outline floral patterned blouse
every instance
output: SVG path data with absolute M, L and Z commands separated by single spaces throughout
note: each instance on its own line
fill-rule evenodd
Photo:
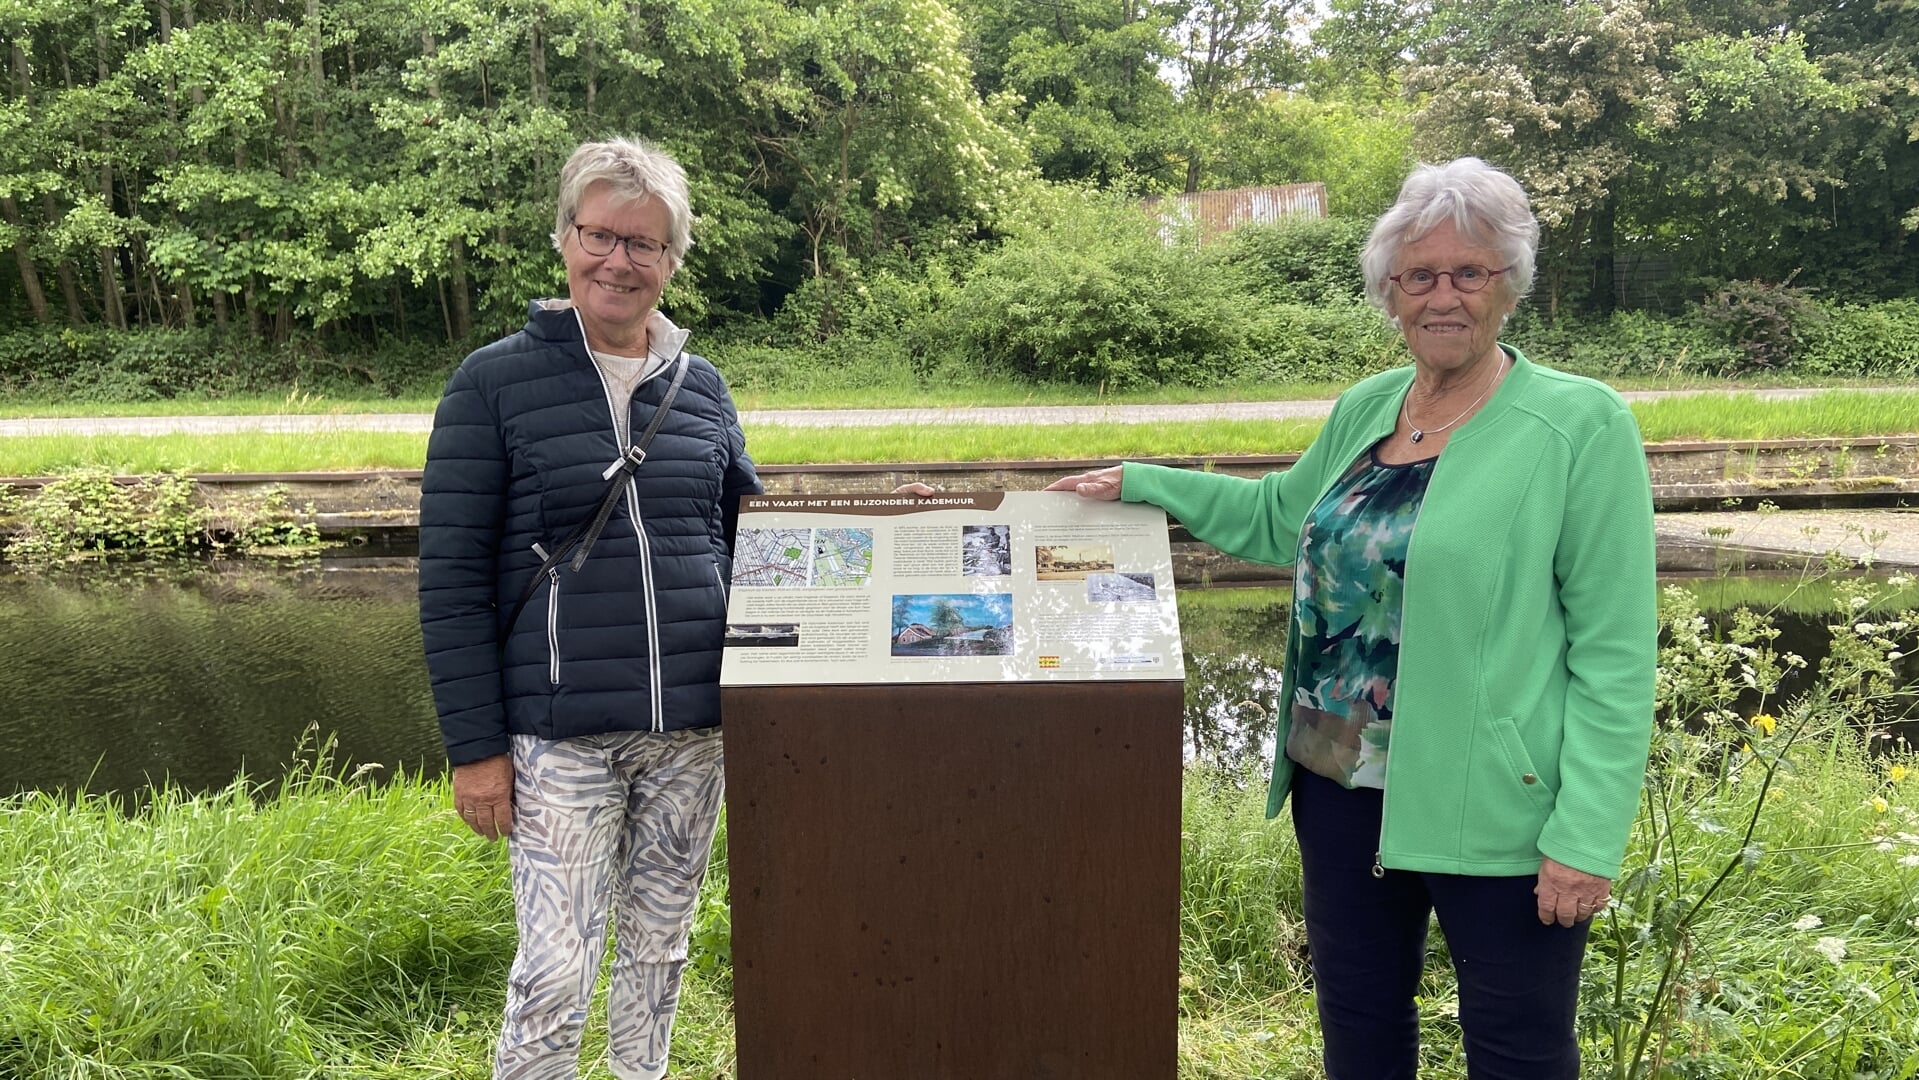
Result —
M 1379 462 L 1376 447 L 1360 457 L 1327 492 L 1303 522 L 1294 587 L 1294 612 L 1302 649 L 1284 752 L 1301 766 L 1350 788 L 1384 786 L 1399 650 L 1403 579 L 1409 542 L 1436 458 L 1405 464 Z

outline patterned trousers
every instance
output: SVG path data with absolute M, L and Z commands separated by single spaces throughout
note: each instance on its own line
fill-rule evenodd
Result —
M 659 1080 L 664 1077 L 690 929 L 723 797 L 722 749 L 719 728 L 665 733 L 629 732 L 556 740 L 513 735 L 515 817 L 509 853 L 519 939 L 510 975 L 504 1022 L 496 1059 L 495 1080 L 572 1080 L 577 1076 L 581 1035 L 604 950 L 609 910 L 616 921 L 616 944 L 609 999 L 608 1067 L 620 1080 Z

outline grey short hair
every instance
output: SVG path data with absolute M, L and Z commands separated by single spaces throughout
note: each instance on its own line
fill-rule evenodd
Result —
M 1512 268 L 1498 280 L 1513 301 L 1525 296 L 1532 286 L 1540 228 L 1525 191 L 1513 177 L 1476 157 L 1463 157 L 1440 165 L 1419 164 L 1406 180 L 1394 205 L 1378 218 L 1360 255 L 1367 299 L 1383 310 L 1387 308 L 1389 276 L 1400 251 L 1450 219 L 1466 241 L 1499 252 L 1503 265 Z
M 670 235 L 665 240 L 672 265 L 679 266 L 691 244 L 692 213 L 685 171 L 667 152 L 648 142 L 633 138 L 618 137 L 602 141 L 581 143 L 561 170 L 555 229 L 551 240 L 558 251 L 591 184 L 603 182 L 609 185 L 616 200 L 627 201 L 659 200 L 668 213 Z

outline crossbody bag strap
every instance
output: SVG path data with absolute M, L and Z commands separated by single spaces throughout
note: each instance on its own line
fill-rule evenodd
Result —
M 561 563 L 570 561 L 570 569 L 577 574 L 582 567 L 591 549 L 600 537 L 629 481 L 646 458 L 646 450 L 660 429 L 683 382 L 690 364 L 690 359 L 682 345 L 674 374 L 649 424 L 638 440 L 602 474 L 608 482 L 588 523 L 563 541 L 544 560 L 520 596 L 499 636 L 498 647 L 502 655 L 513 628 L 544 579 Z

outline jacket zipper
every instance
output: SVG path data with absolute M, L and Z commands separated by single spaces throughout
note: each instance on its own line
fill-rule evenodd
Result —
M 549 653 L 548 671 L 550 685 L 557 686 L 560 680 L 558 647 L 559 579 L 557 566 L 546 571 L 549 582 L 546 634 Z M 540 543 L 534 543 L 531 549 L 545 562 L 549 555 Z
M 549 651 L 549 667 L 548 671 L 550 684 L 556 687 L 560 684 L 558 627 L 559 623 L 559 576 L 557 568 L 548 570 L 549 584 L 547 631 L 547 639 Z
M 658 646 L 658 618 L 648 538 L 639 514 L 636 481 L 630 476 L 626 486 L 627 504 L 639 550 L 646 615 L 646 627 L 649 682 L 649 730 L 656 733 L 664 731 L 661 679 L 661 659 Z M 609 418 L 618 449 L 623 453 L 625 448 L 617 445 L 621 441 L 619 418 L 614 406 L 612 392 L 593 357 L 578 310 L 574 307 L 573 312 L 580 327 L 582 348 L 589 364 L 601 382 L 604 402 L 608 405 Z
M 560 567 L 547 568 L 547 681 L 558 687 L 560 683 Z M 539 555 L 539 562 L 547 561 L 547 549 L 535 543 L 533 553 Z

